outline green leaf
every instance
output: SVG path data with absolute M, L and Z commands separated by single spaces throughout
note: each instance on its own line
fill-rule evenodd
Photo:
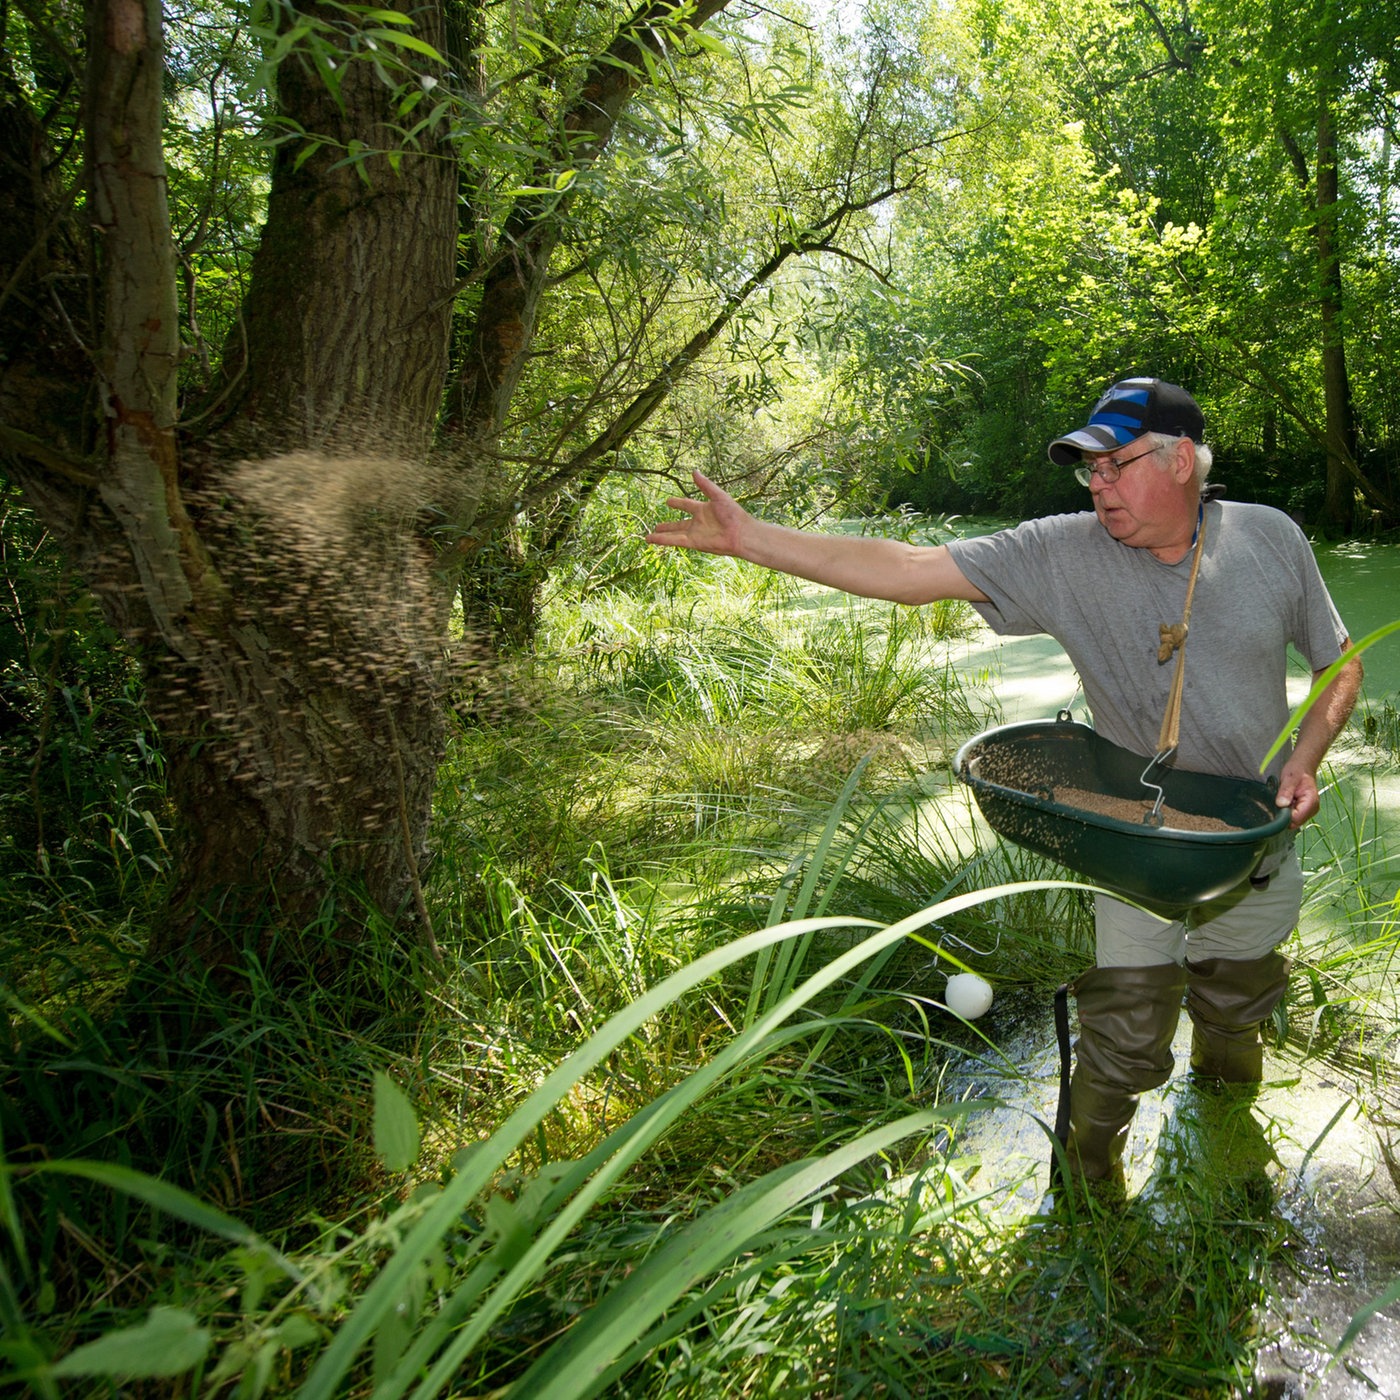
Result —
M 1400 1280 L 1395 1280 L 1388 1289 L 1355 1314 L 1345 1332 L 1337 1344 L 1332 1360 L 1328 1364 L 1328 1369 L 1351 1344 L 1366 1325 L 1377 1312 L 1400 1299 Z
M 309 140 L 300 149 L 294 160 L 293 170 L 300 170 L 303 164 L 321 148 L 323 143 L 316 140 Z
M 280 1345 L 286 1349 L 293 1350 L 312 1344 L 320 1340 L 322 1335 L 321 1330 L 310 1316 L 303 1312 L 291 1314 L 279 1324 L 275 1330 L 275 1335 Z
M 22 1227 L 20 1217 L 14 1201 L 10 1185 L 10 1174 L 5 1161 L 3 1150 L 3 1142 L 0 1142 L 0 1230 L 8 1235 L 15 1252 L 23 1267 L 27 1267 Z
M 35 1164 L 25 1169 L 35 1174 L 53 1174 L 74 1176 L 93 1181 L 141 1200 L 166 1214 L 261 1253 L 275 1262 L 294 1279 L 300 1281 L 300 1274 L 249 1227 L 181 1189 L 159 1179 L 120 1165 L 73 1159 Z
M 395 1083 L 383 1071 L 377 1071 L 374 1078 L 373 1138 L 376 1153 L 389 1172 L 407 1171 L 417 1159 L 420 1146 L 420 1130 L 412 1105 Z
M 52 1375 L 59 1377 L 92 1377 L 150 1378 L 176 1376 L 198 1365 L 208 1353 L 211 1342 L 209 1330 L 201 1327 L 194 1315 L 182 1309 L 155 1307 L 143 1324 L 111 1332 L 70 1352 L 53 1366 Z
M 1026 881 L 979 890 L 931 906 L 883 928 L 871 920 L 855 916 L 802 920 L 739 937 L 689 963 L 615 1013 L 587 1042 L 556 1067 L 495 1133 L 467 1158 L 384 1265 L 321 1354 L 299 1392 L 300 1400 L 333 1400 L 361 1348 L 402 1298 L 405 1281 L 458 1225 L 463 1211 L 486 1190 L 494 1176 L 571 1088 L 614 1049 L 682 993 L 773 943 L 806 935 L 810 930 L 859 927 L 878 931 L 824 966 L 803 986 L 678 1086 L 643 1108 L 609 1138 L 606 1164 L 590 1163 L 591 1178 L 535 1235 L 528 1250 L 482 1304 L 477 1299 L 470 1322 L 459 1327 L 416 1393 L 426 1396 L 442 1390 L 501 1312 L 540 1271 L 552 1251 L 617 1178 L 709 1088 L 780 1033 L 779 1028 L 813 998 L 844 979 L 863 962 L 918 929 L 985 902 L 1040 888 L 1093 888 L 1076 881 Z M 808 1023 L 796 1025 L 793 1035 L 809 1034 Z M 385 1397 L 402 1393 L 400 1387 L 383 1391 Z
M 274 66 L 279 64 L 294 47 L 312 32 L 312 26 L 307 23 L 299 23 L 282 33 L 268 58 L 269 65 Z
M 1259 766 L 1262 773 L 1272 759 L 1281 749 L 1327 687 L 1342 669 L 1373 645 L 1400 630 L 1400 620 L 1396 620 L 1373 631 L 1350 648 L 1318 676 L 1308 694 L 1291 715 L 1285 727 L 1264 757 Z
M 414 51 L 436 62 L 445 64 L 445 59 L 433 46 L 413 35 L 385 29 L 365 30 L 366 37 Z
M 406 1349 L 411 1338 L 415 1319 L 406 1299 L 397 1310 L 387 1315 L 375 1333 L 372 1346 L 372 1373 L 376 1389 L 381 1388 L 394 1369 L 395 1364 Z
M 957 1107 L 916 1112 L 862 1136 L 825 1155 L 787 1164 L 744 1186 L 664 1242 L 595 1305 L 512 1388 L 521 1399 L 585 1400 L 597 1394 L 610 1375 L 609 1364 L 630 1352 L 639 1336 L 691 1287 L 744 1252 L 761 1233 L 855 1165 L 915 1133 L 926 1132 L 959 1111 Z

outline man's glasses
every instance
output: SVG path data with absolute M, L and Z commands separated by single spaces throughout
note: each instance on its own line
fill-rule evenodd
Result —
M 1077 481 L 1084 487 L 1090 487 L 1094 476 L 1098 476 L 1105 485 L 1110 485 L 1116 482 L 1127 466 L 1157 452 L 1158 448 L 1154 447 L 1125 461 L 1119 461 L 1106 457 L 1098 458 L 1092 466 L 1085 464 L 1076 468 L 1074 474 Z

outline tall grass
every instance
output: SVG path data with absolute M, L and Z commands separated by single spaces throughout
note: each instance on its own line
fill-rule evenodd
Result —
M 159 876 L 137 844 L 112 843 L 104 890 L 130 883 L 132 917 L 115 921 L 49 880 L 27 883 L 4 950 L 11 1057 L 0 1083 L 0 1364 L 43 1394 L 310 1395 L 1030 1395 L 1231 1396 L 1250 1392 L 1259 1337 L 1249 1327 L 1286 1236 L 1239 1209 L 1191 1138 L 1162 1153 L 1153 1194 L 1120 1215 L 1017 1208 L 1027 1183 L 970 1150 L 969 1125 L 998 1109 L 977 1057 L 995 1057 L 999 1012 L 971 1027 L 941 1006 L 946 974 L 966 965 L 996 983 L 1047 992 L 1092 957 L 1088 897 L 1043 861 L 990 841 L 946 771 L 954 745 L 984 722 L 940 658 L 966 611 L 831 603 L 723 564 L 678 568 L 635 595 L 600 588 L 552 611 L 539 656 L 512 679 L 517 702 L 461 728 L 442 776 L 428 894 L 445 961 L 421 968 L 388 928 L 373 930 L 360 986 L 284 991 L 248 963 L 243 998 L 187 987 L 200 1028 L 177 1055 L 139 1005 L 142 892 Z M 1313 899 L 1348 909 L 1352 939 L 1308 944 L 1293 1030 L 1304 1022 L 1314 974 L 1337 1024 L 1388 1035 L 1400 1018 L 1383 1000 L 1395 935 L 1383 851 L 1362 809 L 1310 853 Z M 1347 1021 L 1357 987 L 1372 987 L 1365 1020 Z

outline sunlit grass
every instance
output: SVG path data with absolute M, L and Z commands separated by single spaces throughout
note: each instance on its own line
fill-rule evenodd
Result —
M 367 1342 L 342 1393 L 369 1394 L 369 1369 L 395 1394 L 440 1365 L 422 1394 L 557 1394 L 561 1339 L 592 1318 L 612 1396 L 1031 1395 L 1233 1396 L 1251 1392 L 1257 1311 L 1287 1239 L 1242 1210 L 1188 1140 L 1165 1151 L 1150 1194 L 1126 1211 L 1026 1212 L 1014 1173 L 964 1149 L 963 1118 L 996 1108 L 960 1098 L 995 1052 L 995 1019 L 965 1027 L 940 1006 L 949 968 L 971 966 L 998 987 L 1045 995 L 1092 959 L 1089 899 L 1046 862 L 991 839 L 947 771 L 952 749 L 981 723 L 939 647 L 968 623 L 966 610 L 831 604 L 725 563 L 669 573 L 656 593 L 596 592 L 550 613 L 539 656 L 513 680 L 515 702 L 460 726 L 442 776 L 427 889 L 444 963 L 429 967 L 385 928 L 367 942 L 359 986 L 284 991 L 249 962 L 239 1003 L 200 987 L 181 1013 L 202 1023 L 184 1054 L 167 1053 L 141 1006 L 120 1001 L 143 942 L 140 922 L 115 923 L 50 880 L 24 886 L 23 943 L 8 948 L 12 1063 L 4 1081 L 3 1297 L 11 1366 L 57 1354 L 168 1307 L 209 1333 L 205 1382 L 220 1373 L 243 1394 L 295 1394 L 350 1326 Z M 1365 802 L 1343 811 L 1309 846 L 1310 902 L 1289 1006 L 1291 1051 L 1394 1059 L 1395 880 Z M 41 1161 L 82 1157 L 137 1166 L 256 1226 L 272 1251 L 209 1249 L 173 1197 L 162 1214 L 100 1181 L 39 1171 Z M 386 1071 L 400 1090 L 416 1147 L 407 1161 L 383 1150 L 394 1119 L 373 1088 Z M 556 1079 L 567 1059 L 652 997 L 647 1014 L 576 1073 Z M 828 921 L 732 961 L 724 952 L 762 928 L 816 916 Z M 860 940 L 943 901 L 945 912 L 861 958 Z M 800 1008 L 751 1055 L 743 1039 L 800 990 Z M 621 1306 L 668 1279 L 675 1296 L 659 1316 Z M 712 1222 L 746 1221 L 727 1256 L 708 1253 Z M 118 888 L 154 877 L 117 843 Z M 704 1260 L 694 1277 L 662 1268 L 668 1255 Z M 549 1249 L 519 1275 L 510 1271 L 558 1225 Z M 682 995 L 656 993 L 709 958 Z M 791 1200 L 784 1184 L 801 1163 L 812 1174 Z M 378 1282 L 400 1260 L 399 1294 Z M 497 1275 L 516 1280 L 488 1308 Z

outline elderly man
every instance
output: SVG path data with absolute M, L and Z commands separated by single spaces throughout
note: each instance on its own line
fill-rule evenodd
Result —
M 1159 660 L 1159 622 L 1181 619 L 1198 551 L 1176 763 L 1179 768 L 1255 779 L 1259 763 L 1287 721 L 1286 653 L 1292 643 L 1317 675 L 1340 657 L 1350 644 L 1304 535 L 1286 515 L 1265 506 L 1224 502 L 1205 483 L 1212 459 L 1200 408 L 1184 389 L 1156 378 L 1132 378 L 1110 386 L 1084 425 L 1049 445 L 1051 462 L 1070 467 L 1091 495 L 1093 511 L 1034 520 L 993 535 L 930 547 L 865 537 L 820 535 L 760 522 L 699 473 L 694 476 L 703 498 L 667 501 L 686 518 L 657 524 L 647 541 L 734 556 L 861 596 L 914 605 L 947 598 L 968 600 L 999 635 L 1049 633 L 1064 647 L 1079 675 L 1097 730 L 1112 742 L 1145 755 L 1155 754 L 1174 669 Z M 1242 885 L 1208 904 L 1154 916 L 1106 895 L 1096 899 L 1096 966 L 1075 981 L 1079 1031 L 1070 1098 L 1069 1161 L 1086 1179 L 1121 1178 L 1121 1149 L 1141 1092 L 1165 1083 L 1172 1067 L 1171 1045 L 1184 994 L 1192 1025 L 1192 1068 L 1213 1081 L 1257 1084 L 1263 1071 L 1259 1029 L 1285 994 L 1289 962 L 1277 950 L 1297 924 L 1303 886 L 1292 834 L 1318 811 L 1317 769 L 1353 707 L 1362 677 L 1355 657 L 1335 678 L 1272 767 L 1279 806 L 1291 808 L 1291 828 Z

